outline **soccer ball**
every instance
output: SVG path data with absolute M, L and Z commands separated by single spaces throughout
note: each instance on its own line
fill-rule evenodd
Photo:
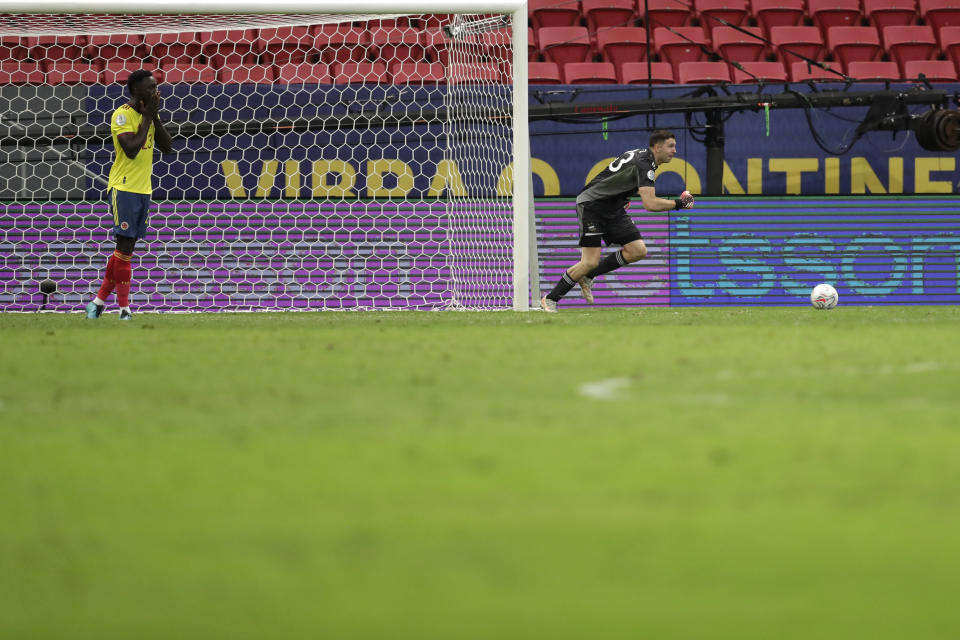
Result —
M 819 284 L 813 288 L 810 298 L 812 306 L 817 309 L 833 309 L 837 304 L 839 299 L 837 290 L 830 284 Z

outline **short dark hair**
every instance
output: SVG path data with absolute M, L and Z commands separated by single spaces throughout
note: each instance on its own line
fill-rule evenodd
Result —
M 676 137 L 671 131 L 663 129 L 659 129 L 652 132 L 649 141 L 649 147 L 651 148 L 670 139 L 675 139 Z
M 134 89 L 137 83 L 144 79 L 153 76 L 151 71 L 140 69 L 142 70 L 133 71 L 129 76 L 127 80 L 127 87 L 130 94 L 133 95 Z

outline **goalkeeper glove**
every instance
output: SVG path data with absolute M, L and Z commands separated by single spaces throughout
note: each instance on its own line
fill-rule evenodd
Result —
M 692 194 L 688 191 L 684 191 L 676 201 L 675 204 L 675 209 L 678 210 L 682 209 L 691 208 L 694 206 L 694 198 Z

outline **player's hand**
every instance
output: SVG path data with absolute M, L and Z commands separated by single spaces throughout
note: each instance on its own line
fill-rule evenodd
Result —
M 148 99 L 144 101 L 144 116 L 152 120 L 152 119 L 156 117 L 160 107 L 160 97 L 159 92 L 153 92 Z
M 680 205 L 679 208 L 684 209 L 694 208 L 694 197 L 690 192 L 685 190 L 680 194 L 679 201 Z

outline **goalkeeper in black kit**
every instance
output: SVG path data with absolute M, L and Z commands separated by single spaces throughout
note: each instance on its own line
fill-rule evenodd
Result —
M 540 300 L 541 308 L 548 312 L 557 312 L 557 302 L 576 284 L 580 285 L 582 295 L 589 303 L 593 303 L 592 284 L 596 277 L 642 259 L 648 253 L 641 234 L 626 210 L 632 195 L 639 193 L 645 210 L 654 212 L 694 207 L 694 197 L 686 190 L 675 200 L 657 197 L 654 186 L 655 172 L 659 165 L 670 162 L 676 153 L 676 137 L 668 130 L 655 130 L 650 136 L 648 148 L 627 151 L 612 162 L 582 189 L 576 200 L 579 229 L 580 262 L 568 268 L 556 286 Z M 621 250 L 608 255 L 602 260 L 601 241 L 622 246 Z

